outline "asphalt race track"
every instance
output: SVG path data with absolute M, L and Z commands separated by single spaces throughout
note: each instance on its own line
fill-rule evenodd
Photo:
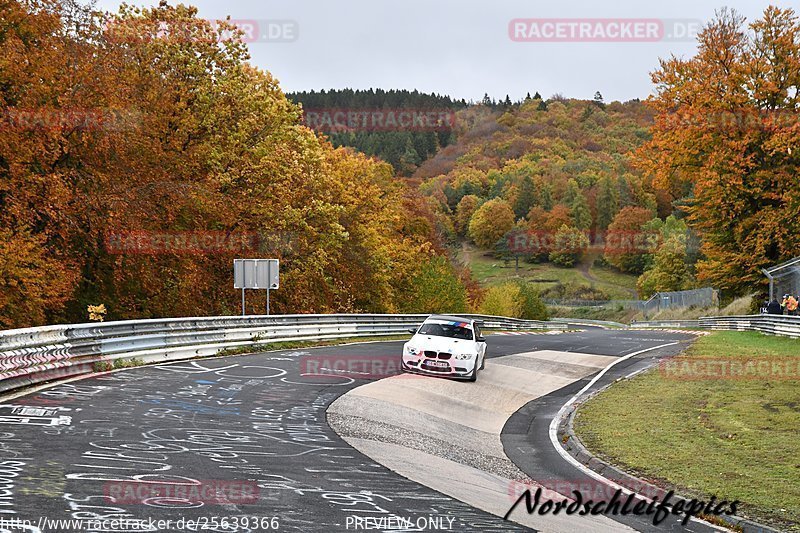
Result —
M 0 524 L 7 531 L 268 531 L 278 526 L 281 531 L 528 531 L 540 528 L 517 525 L 451 496 L 446 486 L 433 489 L 402 476 L 353 448 L 329 426 L 325 410 L 349 391 L 346 402 L 362 393 L 354 389 L 395 373 L 402 343 L 397 341 L 284 351 L 137 368 L 58 385 L 0 405 L 0 466 L 4 483 L 0 495 Z M 495 462 L 485 470 L 508 468 L 517 476 L 576 476 L 551 448 L 540 425 L 609 358 L 676 341 L 682 342 L 657 353 L 678 353 L 692 336 L 650 331 L 590 329 L 583 332 L 554 335 L 489 335 L 488 349 L 487 369 L 474 384 L 414 376 L 413 389 L 444 387 L 454 395 L 475 393 L 493 373 L 514 377 L 519 363 L 537 356 L 508 356 L 548 350 L 595 361 L 592 366 L 560 382 L 554 369 L 552 385 L 542 395 L 520 396 L 486 422 Z M 656 354 L 649 353 L 614 367 L 616 375 L 650 365 Z M 622 524 L 608 520 L 588 529 L 640 529 L 634 521 Z M 405 459 L 424 452 L 395 438 L 391 445 L 399 447 Z M 349 361 L 373 361 L 360 372 L 337 364 Z M 431 427 L 431 418 L 419 417 L 420 435 Z M 399 388 L 394 401 L 403 405 L 404 389 Z M 400 376 L 382 380 L 387 383 L 408 378 Z M 468 465 L 480 472 L 481 463 Z M 364 442 L 381 443 L 380 437 Z

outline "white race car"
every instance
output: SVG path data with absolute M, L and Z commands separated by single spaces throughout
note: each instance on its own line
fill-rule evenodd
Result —
M 475 320 L 453 316 L 439 315 L 432 315 L 418 328 L 408 330 L 415 335 L 403 346 L 401 367 L 404 371 L 459 378 L 473 381 L 477 380 L 477 372 L 485 367 L 486 342 L 480 331 L 479 324 Z

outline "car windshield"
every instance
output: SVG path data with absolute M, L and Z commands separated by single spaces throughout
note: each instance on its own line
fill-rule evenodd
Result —
M 430 323 L 424 323 L 418 332 L 420 334 L 445 337 L 466 340 L 473 340 L 472 330 L 464 325 L 454 324 Z

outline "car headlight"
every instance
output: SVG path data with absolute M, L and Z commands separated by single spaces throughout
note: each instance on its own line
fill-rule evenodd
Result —
M 416 356 L 420 354 L 422 350 L 409 346 L 406 346 L 406 353 L 412 356 Z
M 462 354 L 456 354 L 455 357 L 458 360 L 466 360 L 475 357 L 475 354 L 469 353 L 466 353 Z

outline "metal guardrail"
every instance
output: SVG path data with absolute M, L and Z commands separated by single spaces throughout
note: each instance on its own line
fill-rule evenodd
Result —
M 762 333 L 796 338 L 800 338 L 800 316 L 766 315 L 745 315 L 743 316 L 729 316 L 703 317 L 698 320 L 674 321 L 664 320 L 666 321 L 635 322 L 630 327 L 660 327 L 677 328 L 686 327 L 715 330 L 758 331 Z
M 701 328 L 707 329 L 718 330 L 757 331 L 767 334 L 785 336 L 795 338 L 800 338 L 800 317 L 796 316 L 768 315 L 748 315 L 742 316 L 701 317 L 699 321 Z
M 699 320 L 656 320 L 654 321 L 632 321 L 630 327 L 633 328 L 699 328 L 700 324 Z
M 276 342 L 331 339 L 406 334 L 408 329 L 419 325 L 430 315 L 367 315 L 340 314 L 336 315 L 295 315 L 228 317 L 212 317 L 142 320 L 56 326 L 0 331 L 0 393 L 52 380 L 94 372 L 99 366 L 136 359 L 145 363 L 162 362 L 216 355 L 223 350 Z M 567 329 L 567 324 L 478 315 L 460 315 L 482 320 L 484 329 Z
M 605 328 L 611 327 L 616 328 L 628 328 L 629 326 L 620 322 L 598 320 L 578 318 L 553 318 L 549 320 L 554 323 L 563 323 L 568 326 L 574 326 L 578 327 L 585 326 L 595 326 Z

